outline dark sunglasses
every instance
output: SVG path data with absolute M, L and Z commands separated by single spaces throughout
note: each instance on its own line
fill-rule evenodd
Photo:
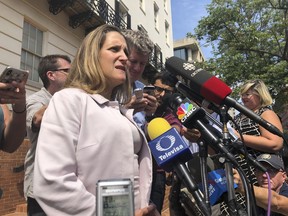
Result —
M 162 93 L 164 90 L 166 94 L 171 94 L 174 92 L 171 90 L 167 90 L 169 89 L 162 88 L 158 86 L 153 86 L 155 87 L 155 91 L 159 92 L 157 93 Z

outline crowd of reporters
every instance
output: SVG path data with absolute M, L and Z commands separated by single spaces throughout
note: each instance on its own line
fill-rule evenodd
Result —
M 164 98 L 177 92 L 176 84 L 178 79 L 167 71 L 152 77 L 150 85 L 156 87 L 153 94 L 144 93 L 139 101 L 133 94 L 133 89 L 145 87 L 139 80 L 149 60 L 154 45 L 145 33 L 129 30 L 122 32 L 114 27 L 105 25 L 88 34 L 79 49 L 74 61 L 71 62 L 69 56 L 59 55 L 48 55 L 41 59 L 38 70 L 44 87 L 26 100 L 25 84 L 27 80 L 20 82 L 0 83 L 0 91 L 2 134 L 0 145 L 1 150 L 12 153 L 20 146 L 27 132 L 32 145 L 27 154 L 25 161 L 25 195 L 28 205 L 28 215 L 75 215 L 83 213 L 92 214 L 95 210 L 95 190 L 96 182 L 103 177 L 130 177 L 134 183 L 136 209 L 134 215 L 157 215 L 161 212 L 166 191 L 165 186 L 170 179 L 173 185 L 170 196 L 171 215 L 189 215 L 189 211 L 183 207 L 179 196 L 174 195 L 185 188 L 174 173 L 167 173 L 153 161 L 147 145 L 147 123 L 157 117 L 165 118 L 172 126 L 176 128 L 197 158 L 198 143 L 201 139 L 201 132 L 197 129 L 184 127 L 175 114 L 175 110 L 170 108 Z M 244 115 L 239 112 L 230 130 L 235 138 L 241 140 L 246 153 L 253 157 L 267 169 L 266 174 L 251 165 L 244 155 L 236 150 L 231 150 L 252 187 L 257 206 L 262 210 L 255 209 L 261 216 L 271 209 L 272 215 L 288 215 L 287 203 L 288 191 L 286 169 L 281 155 L 284 139 L 272 133 Z M 252 80 L 246 82 L 241 89 L 240 94 L 244 106 L 274 125 L 283 132 L 281 121 L 272 108 L 272 99 L 266 86 L 261 80 Z M 238 171 L 233 169 L 234 181 L 237 185 L 237 202 L 245 208 L 245 192 L 242 179 Z M 219 199 L 216 210 L 212 210 L 211 215 L 231 215 L 224 199 Z M 208 152 L 213 165 L 219 168 L 225 167 L 214 158 L 220 153 L 209 147 Z M 101 161 L 113 153 L 111 160 L 115 160 L 107 171 Z M 106 147 L 107 152 L 103 155 L 92 146 Z M 73 202 L 66 197 L 67 190 L 76 195 Z M 192 201 L 195 207 L 197 214 L 202 215 L 200 207 Z M 92 176 L 87 167 L 98 167 Z M 94 117 L 93 126 L 97 131 L 87 128 Z M 12 113 L 11 115 L 6 104 L 12 104 Z M 105 112 L 111 113 L 115 119 L 106 117 Z M 87 162 L 89 154 L 91 160 L 97 154 L 99 158 Z M 122 148 L 112 138 L 118 138 Z M 93 154 L 87 152 L 84 148 L 92 149 Z M 270 189 L 267 184 L 271 185 L 271 200 L 269 199 Z M 194 164 L 190 168 L 192 176 L 197 174 L 192 172 Z M 116 124 L 116 118 L 120 121 L 121 125 Z M 108 142 L 103 134 L 110 137 Z M 40 193 L 43 189 L 48 193 Z M 189 199 L 193 200 L 188 191 Z M 52 158 L 54 163 L 48 163 Z M 165 177 L 170 174 L 168 181 Z M 211 114 L 212 110 L 205 110 Z M 129 146 L 130 150 L 123 148 Z M 150 198 L 154 204 L 149 203 Z M 119 155 L 120 150 L 124 155 Z M 65 124 L 68 120 L 70 125 Z

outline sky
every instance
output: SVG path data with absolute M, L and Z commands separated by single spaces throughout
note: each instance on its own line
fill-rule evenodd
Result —
M 173 39 L 174 40 L 182 39 L 186 37 L 186 33 L 190 32 L 194 35 L 194 28 L 198 25 L 198 21 L 203 17 L 208 15 L 205 8 L 210 2 L 211 4 L 211 0 L 171 0 L 172 21 Z M 198 41 L 205 58 L 206 59 L 207 59 L 212 56 L 211 51 L 211 47 L 204 47 L 204 41 Z

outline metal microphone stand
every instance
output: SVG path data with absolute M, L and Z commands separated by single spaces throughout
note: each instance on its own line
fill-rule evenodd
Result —
M 207 182 L 208 182 L 207 171 L 207 165 L 208 149 L 206 144 L 202 141 L 201 141 L 199 142 L 198 143 L 199 149 L 200 167 L 201 174 L 202 178 L 201 177 L 202 182 L 202 186 L 203 190 L 204 198 L 205 203 L 211 214 L 211 208 L 210 203 L 209 190 Z
M 238 215 L 236 205 L 236 199 L 234 187 L 234 182 L 232 166 L 231 162 L 226 158 L 224 164 L 227 182 L 228 200 L 228 204 L 227 202 L 229 214 L 232 215 Z M 223 142 L 224 146 L 228 146 L 230 143 L 231 142 L 227 125 L 228 122 L 227 117 L 227 108 L 225 105 L 221 105 L 223 106 L 220 106 L 220 120 L 223 124 L 222 132 L 223 136 Z

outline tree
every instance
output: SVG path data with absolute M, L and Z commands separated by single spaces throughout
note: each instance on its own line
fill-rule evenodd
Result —
M 288 22 L 287 18 L 288 0 L 213 0 L 207 7 L 208 16 L 201 19 L 195 31 L 195 34 L 198 40 L 206 39 L 206 42 L 213 45 L 213 50 L 214 58 L 207 61 L 203 66 L 209 71 L 217 75 L 230 86 L 235 89 L 233 92 L 237 93 L 237 86 L 244 81 L 257 78 L 262 80 L 276 93 L 281 91 L 285 86 L 288 80 Z M 192 33 L 187 33 L 187 37 L 192 36 Z

